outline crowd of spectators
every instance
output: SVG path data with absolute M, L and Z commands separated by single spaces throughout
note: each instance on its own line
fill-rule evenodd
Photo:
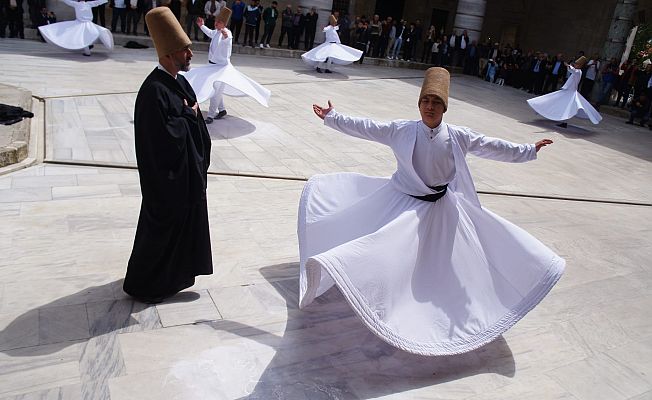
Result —
M 560 53 L 552 55 L 541 51 L 523 51 L 520 47 L 486 41 L 479 43 L 470 39 L 466 31 L 447 33 L 431 25 L 426 31 L 418 18 L 413 23 L 388 17 L 381 19 L 377 14 L 370 18 L 355 16 L 353 23 L 340 22 L 340 36 L 343 43 L 364 51 L 363 56 L 426 63 L 434 66 L 453 67 L 468 75 L 477 76 L 489 82 L 504 86 L 510 86 L 539 96 L 560 89 L 567 78 L 567 65 L 585 54 L 582 50 L 569 58 Z M 597 54 L 593 54 L 582 70 L 582 77 L 578 91 L 598 109 L 605 104 L 630 111 L 629 125 L 638 122 L 642 126 L 652 121 L 652 64 L 640 65 L 629 59 L 621 64 L 615 58 L 603 59 Z M 652 131 L 652 122 L 648 126 Z

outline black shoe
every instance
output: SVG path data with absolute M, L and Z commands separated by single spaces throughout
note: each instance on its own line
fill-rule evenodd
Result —
M 218 111 L 220 112 L 216 115 L 215 119 L 221 119 L 225 116 L 227 115 L 227 111 L 225 110 L 221 110 L 223 111 Z
M 561 123 L 556 125 L 560 127 L 563 128 L 567 128 L 567 123 L 565 122 Z
M 316 70 L 318 73 L 322 73 L 322 72 L 321 68 L 317 67 Z
M 333 72 L 328 69 L 324 69 L 326 70 L 323 72 L 327 73 L 331 73 Z
M 205 119 L 205 122 L 206 124 L 210 124 L 215 120 L 211 117 L 209 117 Z
M 633 121 L 627 121 L 624 123 L 631 125 L 633 125 Z

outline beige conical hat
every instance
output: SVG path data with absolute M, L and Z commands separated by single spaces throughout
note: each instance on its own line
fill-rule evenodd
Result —
M 183 49 L 191 45 L 191 41 L 172 12 L 168 7 L 156 7 L 148 12 L 145 17 L 148 29 L 155 46 L 159 59 L 170 54 Z
M 332 25 L 336 25 L 337 24 L 337 20 L 334 15 L 331 14 L 329 19 L 329 23 Z
M 584 56 L 580 56 L 575 62 L 576 66 L 576 68 L 580 69 L 586 64 L 587 60 L 588 59 Z
M 422 98 L 428 95 L 433 95 L 439 97 L 444 104 L 445 110 L 446 112 L 448 105 L 448 101 L 450 81 L 450 74 L 446 69 L 439 67 L 432 67 L 426 71 L 421 90 L 419 98 L 419 103 Z
M 217 21 L 220 21 L 227 25 L 232 13 L 232 10 L 227 7 L 223 7 L 220 11 L 220 12 L 216 18 Z

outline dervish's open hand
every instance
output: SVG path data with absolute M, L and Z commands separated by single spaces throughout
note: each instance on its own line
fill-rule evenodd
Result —
M 538 152 L 541 148 L 553 143 L 554 142 L 550 139 L 544 139 L 535 143 L 536 151 Z
M 200 27 L 204 25 L 204 19 L 201 17 L 197 17 L 196 22 L 197 26 Z
M 333 109 L 333 106 L 330 100 L 328 100 L 328 108 L 324 108 L 318 105 L 314 104 L 313 105 L 313 110 L 316 115 L 323 120 L 328 113 Z

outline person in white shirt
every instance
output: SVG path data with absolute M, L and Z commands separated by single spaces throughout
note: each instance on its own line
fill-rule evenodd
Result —
M 335 284 L 360 319 L 373 333 L 393 346 L 412 353 L 424 355 L 450 355 L 471 351 L 499 337 L 542 300 L 562 275 L 565 261 L 528 233 L 481 206 L 465 158 L 467 153 L 497 161 L 524 162 L 537 159 L 537 151 L 553 142 L 547 138 L 531 144 L 518 144 L 485 136 L 468 128 L 445 123 L 442 118 L 447 109 L 450 78 L 446 69 L 434 67 L 427 70 L 418 102 L 421 119 L 384 122 L 346 116 L 335 111 L 329 100 L 327 108 L 314 104 L 313 111 L 329 127 L 351 136 L 377 142 L 390 147 L 397 161 L 397 169 L 391 178 L 366 176 L 354 173 L 341 173 L 313 176 L 306 183 L 299 204 L 298 234 L 300 261 L 299 306 L 303 309 Z
M 205 5 L 204 9 L 204 13 L 206 17 L 206 22 L 209 26 L 213 26 L 216 18 L 220 13 L 222 8 L 226 6 L 226 0 L 208 0 Z
M 130 0 L 110 0 L 110 6 L 112 10 L 111 32 L 115 34 L 117 25 L 118 19 L 120 20 L 120 32 L 125 34 L 126 30 L 126 24 L 127 2 Z
M 232 49 L 233 35 L 226 25 L 231 15 L 231 9 L 223 7 L 220 13 L 215 19 L 214 30 L 207 27 L 202 18 L 197 18 L 197 24 L 205 35 L 211 38 L 208 57 L 209 65 L 193 68 L 184 75 L 191 85 L 196 94 L 198 102 L 203 102 L 210 99 L 209 109 L 205 122 L 210 125 L 214 120 L 223 118 L 227 113 L 223 100 L 223 95 L 238 97 L 247 96 L 251 97 L 267 108 L 271 92 L 233 67 L 230 60 Z
M 582 82 L 580 92 L 582 96 L 590 102 L 592 92 L 599 70 L 600 72 L 601 64 L 599 60 L 599 56 L 596 52 L 586 64 L 586 69 L 583 81 Z
M 91 47 L 97 40 L 101 41 L 106 48 L 113 49 L 113 36 L 109 30 L 92 22 L 92 8 L 106 3 L 108 0 L 83 1 L 63 0 L 65 4 L 69 5 L 75 9 L 75 15 L 76 19 L 72 21 L 66 21 L 40 26 L 38 28 L 43 38 L 48 42 L 63 48 L 71 50 L 82 50 L 84 56 L 91 56 Z
M 332 73 L 330 67 L 333 63 L 343 65 L 349 64 L 359 60 L 363 54 L 362 50 L 355 49 L 345 45 L 341 44 L 339 36 L 337 32 L 339 28 L 337 25 L 337 20 L 333 14 L 329 19 L 329 25 L 323 28 L 325 39 L 324 43 L 301 55 L 304 62 L 309 65 L 315 67 L 317 72 L 322 73 L 322 66 L 325 73 Z
M 599 113 L 577 90 L 582 74 L 581 69 L 586 63 L 586 57 L 582 56 L 571 65 L 563 63 L 561 68 L 568 71 L 569 76 L 567 80 L 560 90 L 527 100 L 528 105 L 532 108 L 540 115 L 548 119 L 555 121 L 562 121 L 557 125 L 563 128 L 567 128 L 567 120 L 573 117 L 588 119 L 596 125 L 603 119 Z

